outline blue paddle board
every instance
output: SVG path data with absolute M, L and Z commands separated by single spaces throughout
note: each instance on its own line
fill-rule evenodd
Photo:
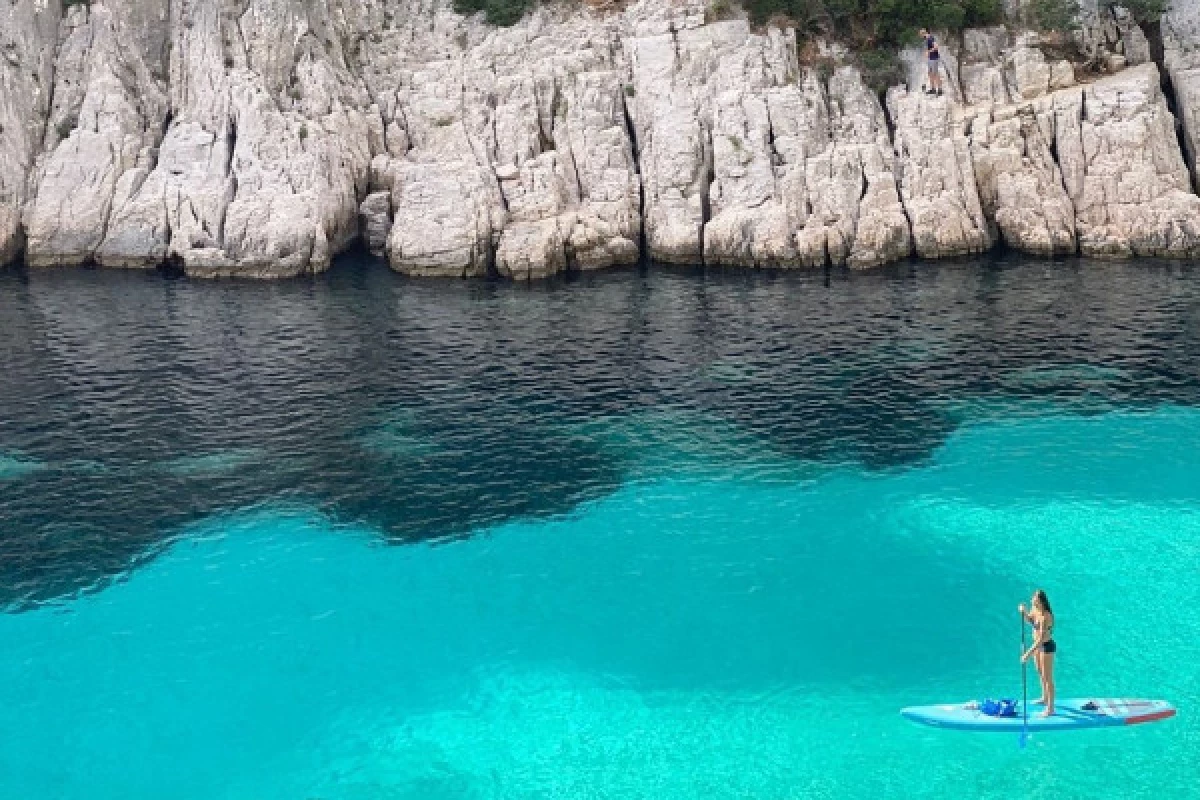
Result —
M 935 727 L 963 730 L 999 732 L 1042 731 L 1054 731 L 1123 726 L 1157 721 L 1173 717 L 1176 712 L 1172 704 L 1159 700 L 1116 698 L 1076 698 L 1057 701 L 1054 716 L 1041 717 L 1042 705 L 1030 705 L 1027 725 L 1020 712 L 1014 717 L 1000 717 L 984 715 L 976 702 L 905 707 L 900 713 L 911 721 Z

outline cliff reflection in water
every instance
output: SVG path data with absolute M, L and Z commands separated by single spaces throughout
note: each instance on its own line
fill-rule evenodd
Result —
M 653 471 L 738 471 L 763 479 L 795 480 L 825 464 L 853 462 L 884 470 L 921 462 L 962 422 L 1038 398 L 1084 413 L 1120 405 L 1195 404 L 1200 397 L 1200 291 L 1191 268 L 1162 263 L 1046 262 L 1019 258 L 895 267 L 873 274 L 773 273 L 659 268 L 590 275 L 541 286 L 408 280 L 354 256 L 319 278 L 274 284 L 171 281 L 154 274 L 78 271 L 0 271 L 0 492 L 0 605 L 22 605 L 85 588 L 119 573 L 185 523 L 220 510 L 290 499 L 378 527 L 396 542 L 460 535 L 506 519 L 560 514 Z

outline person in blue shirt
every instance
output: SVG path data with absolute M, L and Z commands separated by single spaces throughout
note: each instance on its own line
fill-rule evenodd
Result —
M 924 42 L 927 58 L 929 85 L 925 88 L 926 93 L 941 96 L 942 90 L 940 71 L 940 54 L 935 37 L 927 30 L 923 28 L 918 32 Z

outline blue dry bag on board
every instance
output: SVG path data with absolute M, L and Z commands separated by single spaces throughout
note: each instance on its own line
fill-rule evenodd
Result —
M 1017 717 L 1017 701 L 1014 699 L 1005 698 L 1000 700 L 990 699 L 985 699 L 979 703 L 979 709 L 981 713 L 988 716 L 1001 717 Z

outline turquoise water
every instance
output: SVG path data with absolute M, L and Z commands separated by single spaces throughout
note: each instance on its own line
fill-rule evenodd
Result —
M 404 280 L 377 263 L 349 258 L 321 277 L 276 283 L 194 282 L 135 272 L 0 270 L 0 800 L 405 800 L 577 798 L 1192 798 L 1200 770 L 1200 283 L 1189 266 L 1009 258 L 872 271 L 771 273 L 645 267 L 534 285 Z M 1060 694 L 1164 697 L 1179 706 L 1177 719 L 1133 729 L 1038 736 L 1022 751 L 1015 740 L 922 729 L 900 719 L 900 706 L 1020 694 L 1018 604 L 1043 585 L 1055 604 Z
M 963 426 L 921 467 L 876 474 L 845 465 L 788 477 L 729 430 L 676 460 L 677 477 L 653 467 L 641 478 L 558 519 L 506 523 L 445 544 L 384 547 L 371 527 L 340 525 L 303 507 L 266 506 L 212 518 L 183 530 L 163 554 L 102 591 L 0 619 L 0 702 L 8 731 L 0 762 L 8 797 L 130 798 L 953 797 L 1188 797 L 1200 779 L 1198 705 L 1200 652 L 1200 411 L 1169 408 L 1091 417 L 1035 416 Z M 1035 585 L 1046 585 L 1058 611 L 1062 693 L 1167 696 L 1181 707 L 1178 719 L 1137 729 L 1040 736 L 1023 752 L 1013 740 L 913 728 L 895 713 L 904 704 L 1019 692 L 1015 606 Z M 679 424 L 654 416 L 626 425 L 648 440 L 671 439 Z

